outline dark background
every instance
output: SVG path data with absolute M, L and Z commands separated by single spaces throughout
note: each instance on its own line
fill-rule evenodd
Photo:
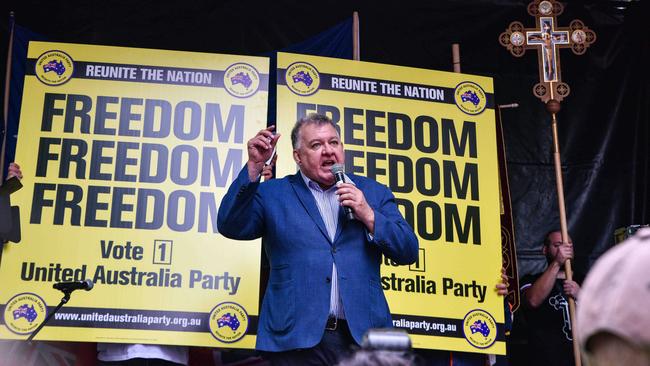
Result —
M 3 66 L 6 59 L 9 10 L 15 10 L 17 23 L 54 41 L 77 43 L 250 55 L 262 55 L 305 40 L 349 18 L 354 10 L 360 11 L 361 60 L 439 70 L 451 70 L 451 43 L 460 43 L 462 72 L 494 77 L 497 104 L 518 103 L 521 107 L 502 111 L 520 275 L 541 270 L 545 264 L 540 249 L 545 232 L 559 227 L 552 155 L 550 119 L 541 102 L 532 95 L 532 87 L 538 80 L 536 51 L 528 51 L 523 58 L 514 58 L 497 40 L 512 21 L 519 20 L 527 27 L 534 27 L 534 19 L 525 12 L 528 1 L 402 1 L 387 3 L 367 1 L 202 1 L 74 1 L 4 0 L 0 6 L 0 51 Z M 564 100 L 558 119 L 569 228 L 576 249 L 575 270 L 584 273 L 598 256 L 613 244 L 613 231 L 619 227 L 650 222 L 649 188 L 650 152 L 648 146 L 650 139 L 650 74 L 649 7 L 647 1 L 601 1 L 569 1 L 558 21 L 560 26 L 568 26 L 571 20 L 578 18 L 597 33 L 597 42 L 581 57 L 566 49 L 561 51 L 563 81 L 571 85 L 571 94 Z

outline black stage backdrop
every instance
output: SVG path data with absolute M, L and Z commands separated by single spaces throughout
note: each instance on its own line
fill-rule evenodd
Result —
M 354 10 L 359 11 L 361 23 L 361 59 L 366 61 L 451 71 L 451 43 L 461 43 L 462 72 L 494 77 L 497 104 L 519 103 L 519 108 L 502 111 L 519 262 L 520 275 L 541 270 L 545 264 L 540 249 L 544 233 L 559 226 L 553 164 L 550 119 L 542 103 L 530 92 L 538 79 L 536 51 L 528 51 L 523 58 L 514 58 L 498 41 L 498 37 L 512 21 L 519 20 L 527 27 L 534 27 L 534 19 L 525 12 L 528 1 L 400 1 L 388 3 L 367 0 L 302 2 L 285 0 L 221 1 L 115 1 L 72 1 L 4 0 L 0 6 L 0 54 L 5 65 L 8 34 L 8 12 L 14 9 L 17 23 L 52 40 L 65 42 L 252 55 L 261 55 L 304 40 L 350 17 Z M 583 56 L 575 56 L 568 48 L 561 51 L 563 81 L 571 85 L 571 93 L 564 101 L 558 117 L 569 227 L 576 249 L 575 270 L 585 273 L 598 256 L 613 244 L 613 230 L 624 225 L 650 222 L 649 172 L 650 168 L 650 68 L 650 44 L 647 24 L 650 14 L 648 1 L 601 1 L 565 2 L 565 12 L 557 18 L 561 27 L 577 17 L 597 33 L 598 39 Z

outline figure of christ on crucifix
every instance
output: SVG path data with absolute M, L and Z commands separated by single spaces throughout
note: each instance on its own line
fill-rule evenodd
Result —
M 569 44 L 568 31 L 554 31 L 553 26 L 553 17 L 540 17 L 540 27 L 541 31 L 526 32 L 527 42 L 530 45 L 541 45 L 541 54 L 544 82 L 555 82 L 559 79 L 557 74 L 556 61 L 557 57 L 555 45 Z

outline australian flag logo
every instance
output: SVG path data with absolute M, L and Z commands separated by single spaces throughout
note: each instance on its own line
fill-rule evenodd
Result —
M 217 320 L 217 324 L 219 328 L 226 326 L 230 327 L 233 331 L 237 330 L 239 328 L 240 324 L 239 320 L 237 319 L 236 315 L 230 314 L 231 313 L 226 313 L 226 314 L 222 316 Z
M 472 103 L 472 104 L 476 106 L 480 103 L 480 99 L 476 93 L 472 91 L 466 91 L 461 95 L 461 99 L 463 103 L 468 101 Z
M 309 73 L 304 71 L 300 71 L 293 75 L 292 78 L 294 83 L 296 83 L 303 82 L 306 86 L 310 87 L 313 82 L 313 80 Z
M 13 316 L 15 321 L 16 320 L 20 318 L 24 318 L 30 323 L 32 323 L 38 316 L 37 312 L 35 310 L 33 304 L 30 308 L 27 304 L 23 304 L 17 309 L 13 311 Z
M 490 330 L 485 321 L 477 320 L 477 321 L 473 323 L 470 327 L 471 333 L 473 334 L 478 332 L 482 334 L 485 338 L 486 337 L 490 334 Z
M 238 84 L 242 84 L 245 88 L 249 88 L 252 83 L 252 80 L 248 74 L 244 72 L 240 72 L 230 78 L 233 85 Z
M 47 63 L 47 64 L 43 65 L 43 69 L 45 73 L 48 72 L 53 71 L 58 75 L 60 76 L 65 73 L 66 69 L 62 61 L 59 60 L 58 63 L 56 60 L 52 60 Z

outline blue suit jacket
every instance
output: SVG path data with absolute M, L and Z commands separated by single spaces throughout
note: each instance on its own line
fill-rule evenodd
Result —
M 364 194 L 367 201 L 375 213 L 375 231 L 371 242 L 363 224 L 357 220 L 347 221 L 341 209 L 334 242 L 330 240 L 313 196 L 299 173 L 262 183 L 250 181 L 245 166 L 222 199 L 218 215 L 218 230 L 226 237 L 242 240 L 264 237 L 266 253 L 270 263 L 270 275 L 260 314 L 256 349 L 274 352 L 315 346 L 322 338 L 329 311 L 332 267 L 334 261 L 337 266 L 339 290 L 345 314 L 352 335 L 359 344 L 368 328 L 392 327 L 389 309 L 381 286 L 379 269 L 382 254 L 401 264 L 413 263 L 417 259 L 418 241 L 412 229 L 403 218 L 395 203 L 393 195 L 388 188 L 370 179 L 352 175 L 348 176 Z

